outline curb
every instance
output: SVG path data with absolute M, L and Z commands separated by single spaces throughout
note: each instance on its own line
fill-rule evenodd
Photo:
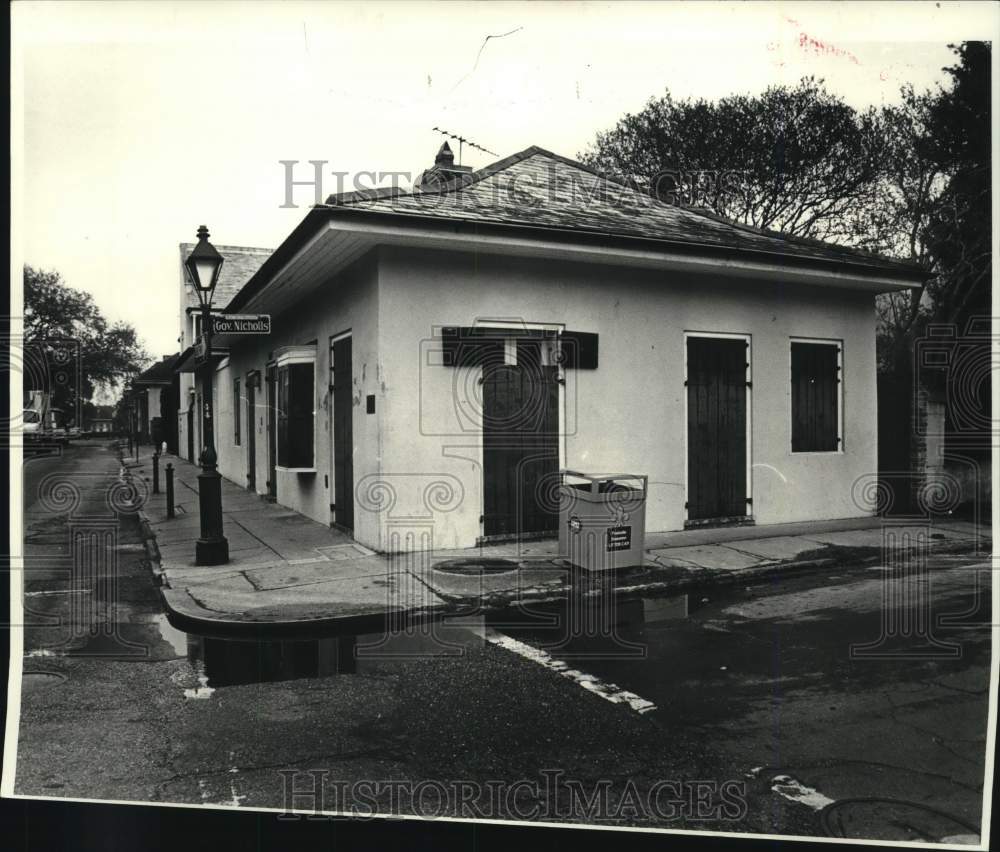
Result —
M 439 605 L 382 611 L 378 613 L 264 620 L 237 619 L 203 607 L 185 590 L 172 588 L 164 570 L 155 532 L 147 514 L 141 508 L 136 510 L 146 553 L 163 608 L 174 626 L 186 632 L 227 636 L 266 633 L 274 635 L 307 635 L 312 633 L 352 635 L 381 632 L 391 626 L 400 629 L 458 614 L 468 615 L 471 609 L 478 614 L 493 614 L 530 604 L 566 602 L 574 593 L 588 599 L 606 593 L 594 577 L 573 573 L 569 584 L 557 588 L 547 587 L 527 588 L 514 593 L 497 593 L 474 596 L 448 595 L 432 589 L 445 603 Z M 829 555 L 800 560 L 777 562 L 736 570 L 677 568 L 684 573 L 673 577 L 663 577 L 670 569 L 652 569 L 653 577 L 630 584 L 622 583 L 610 590 L 617 600 L 628 600 L 651 594 L 663 595 L 691 593 L 780 577 L 795 576 L 814 570 L 834 568 L 848 563 L 859 566 L 877 563 L 881 558 L 880 548 L 871 547 L 844 548 L 833 544 L 813 552 L 831 551 Z M 972 552 L 977 540 L 960 540 L 940 544 L 933 548 L 934 553 Z M 121 480 L 127 482 L 133 478 L 120 444 L 117 453 L 122 464 Z M 580 589 L 577 580 L 581 580 L 587 585 Z
M 456 615 L 481 614 L 495 614 L 529 604 L 561 603 L 570 598 L 574 587 L 525 589 L 516 597 L 497 594 L 478 597 L 446 597 L 435 591 L 444 601 L 443 605 L 352 615 L 322 616 L 293 619 L 259 620 L 237 619 L 204 608 L 185 590 L 171 588 L 164 577 L 159 591 L 162 602 L 172 624 L 186 632 L 225 636 L 271 635 L 288 636 L 376 633 L 391 627 L 399 629 Z M 875 565 L 881 560 L 878 548 L 857 548 L 848 553 L 836 554 L 826 557 L 771 564 L 735 572 L 707 569 L 675 578 L 618 586 L 612 592 L 618 600 L 634 599 L 650 594 L 664 595 L 689 594 L 779 577 L 796 576 L 815 570 L 835 568 L 849 563 L 854 566 Z M 936 553 L 969 552 L 971 541 L 937 546 Z M 602 594 L 600 587 L 583 590 L 582 597 L 591 598 Z
M 166 585 L 160 588 L 160 596 L 172 625 L 185 632 L 220 637 L 259 637 L 265 633 L 269 637 L 355 635 L 384 632 L 389 629 L 401 630 L 421 624 L 430 623 L 460 612 L 460 608 L 449 604 L 420 608 L 400 609 L 354 615 L 320 616 L 293 619 L 261 620 L 236 619 L 200 606 L 186 590 L 174 589 Z
M 144 548 L 157 589 L 160 593 L 161 603 L 163 602 L 162 588 L 168 584 L 162 565 L 161 557 L 155 533 L 152 528 L 149 518 L 140 507 L 136 512 L 140 527 Z M 121 463 L 121 470 L 120 479 L 127 484 L 132 480 L 131 466 L 125 460 L 122 444 L 118 444 L 118 456 Z

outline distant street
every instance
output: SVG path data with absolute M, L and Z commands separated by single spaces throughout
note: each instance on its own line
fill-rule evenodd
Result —
M 413 791 L 418 781 L 469 782 L 465 807 L 450 798 L 441 813 L 615 824 L 628 823 L 725 831 L 939 840 L 975 836 L 982 806 L 990 637 L 987 564 L 962 555 L 935 555 L 930 566 L 933 644 L 914 656 L 912 639 L 875 647 L 897 656 L 853 659 L 848 647 L 877 641 L 883 620 L 884 570 L 851 566 L 674 599 L 638 599 L 618 607 L 613 636 L 587 636 L 584 628 L 569 629 L 566 612 L 521 615 L 488 624 L 474 618 L 433 637 L 409 636 L 365 650 L 377 637 L 311 637 L 257 645 L 187 636 L 170 626 L 162 615 L 134 516 L 120 515 L 92 571 L 70 569 L 67 516 L 35 495 L 46 474 L 62 472 L 79 485 L 82 504 L 96 517 L 119 467 L 107 442 L 75 442 L 61 457 L 32 460 L 25 467 L 27 631 L 16 792 L 36 795 L 283 808 L 289 788 L 308 791 L 322 777 L 324 808 L 436 809 L 441 790 Z M 609 795 L 588 814 L 581 810 L 581 792 L 604 784 Z M 538 794 L 556 776 L 571 783 L 550 796 Z M 382 781 L 411 779 L 400 799 Z M 649 812 L 650 792 L 665 790 L 659 811 Z M 301 794 L 294 806 L 308 810 L 319 801 Z M 629 809 L 629 779 L 641 803 Z M 543 615 L 554 617 L 556 627 L 539 626 Z M 490 799 L 489 781 L 502 793 Z

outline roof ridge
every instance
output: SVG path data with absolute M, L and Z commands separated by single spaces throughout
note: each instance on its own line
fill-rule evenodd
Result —
M 255 246 L 230 245 L 213 243 L 216 249 L 220 250 L 237 251 L 242 251 L 265 252 L 270 253 L 274 251 L 274 248 Z M 197 243 L 180 242 L 178 248 L 193 248 Z
M 330 195 L 323 206 L 342 206 L 368 200 L 378 200 L 403 196 L 442 195 L 461 190 L 488 178 L 501 171 L 538 153 L 546 154 L 556 158 L 559 156 L 533 145 L 525 149 L 488 165 L 467 175 L 460 175 L 445 183 L 426 189 L 403 190 L 399 187 L 387 187 L 353 191 Z

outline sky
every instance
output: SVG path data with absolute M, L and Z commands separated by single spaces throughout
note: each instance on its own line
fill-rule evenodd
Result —
M 107 318 L 132 322 L 153 357 L 175 352 L 178 333 L 179 242 L 193 241 L 198 224 L 209 225 L 213 243 L 276 247 L 303 217 L 314 196 L 310 187 L 294 189 L 295 208 L 285 208 L 285 160 L 296 160 L 295 180 L 312 178 L 311 160 L 325 161 L 323 195 L 338 190 L 332 172 L 403 171 L 414 174 L 429 166 L 443 139 L 434 126 L 462 135 L 498 155 L 465 149 L 463 163 L 477 168 L 534 144 L 573 158 L 584 151 L 597 133 L 669 89 L 674 97 L 716 98 L 815 76 L 856 108 L 895 102 L 904 83 L 921 90 L 947 81 L 941 68 L 954 62 L 948 42 L 995 37 L 999 6 L 985 3 L 492 3 L 218 3 L 203 2 L 14 2 L 13 13 L 12 86 L 12 314 L 18 316 L 21 264 L 58 270 L 69 285 L 90 292 Z

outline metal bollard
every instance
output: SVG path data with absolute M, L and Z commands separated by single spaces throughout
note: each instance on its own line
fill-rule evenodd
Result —
M 154 452 L 152 459 L 153 468 L 152 489 L 153 494 L 159 494 L 159 459 L 160 457 L 158 452 Z
M 167 518 L 175 518 L 174 505 L 174 469 L 172 463 L 167 463 L 165 468 L 166 484 Z

